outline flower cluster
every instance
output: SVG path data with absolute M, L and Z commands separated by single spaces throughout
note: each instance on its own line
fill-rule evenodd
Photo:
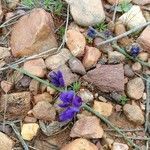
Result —
M 87 32 L 87 36 L 90 38 L 92 38 L 92 39 L 96 37 L 96 33 L 94 29 L 93 28 L 89 28 Z
M 59 98 L 62 102 L 62 103 L 58 105 L 60 107 L 64 109 L 65 110 L 61 112 L 63 113 L 60 113 L 59 118 L 60 121 L 69 121 L 73 119 L 80 110 L 81 104 L 82 106 L 82 101 L 80 97 L 75 94 L 75 91 L 71 90 L 69 91 L 67 91 L 61 92 Z M 56 71 L 58 72 L 51 72 L 49 75 L 51 82 L 54 86 L 63 88 L 64 86 L 65 88 L 65 84 L 63 76 L 61 71 Z
M 76 114 L 80 111 L 80 108 L 82 104 L 82 101 L 80 97 L 74 94 L 76 93 L 73 91 L 65 91 L 67 92 L 62 92 L 59 97 L 62 102 L 62 104 L 59 104 L 60 107 L 65 109 L 59 116 L 60 121 L 65 121 L 72 120 Z
M 63 76 L 61 71 L 59 70 L 56 72 L 50 72 L 48 76 L 49 76 L 50 79 L 52 84 L 57 87 L 65 87 L 65 84 Z
M 138 56 L 136 55 L 138 55 L 140 51 L 140 47 L 136 44 L 133 44 L 131 47 L 130 52 L 131 56 L 136 57 Z

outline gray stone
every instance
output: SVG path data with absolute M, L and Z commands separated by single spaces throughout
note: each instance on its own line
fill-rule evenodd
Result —
M 135 75 L 131 67 L 127 64 L 125 65 L 124 66 L 124 72 L 125 76 L 129 77 L 133 77 Z
M 85 75 L 86 73 L 86 71 L 83 65 L 80 60 L 74 57 L 70 59 L 69 62 L 69 66 L 72 71 L 73 72 L 81 75 Z
M 88 26 L 97 24 L 101 22 L 105 19 L 105 15 L 101 0 L 93 0 L 95 1 L 91 0 L 66 0 L 67 3 L 70 4 L 70 10 L 74 20 L 76 23 L 82 26 Z

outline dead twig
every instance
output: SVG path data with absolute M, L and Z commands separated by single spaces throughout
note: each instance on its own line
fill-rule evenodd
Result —
M 127 132 L 137 132 L 144 131 L 144 129 L 140 128 L 141 129 L 138 128 L 136 129 L 120 129 L 120 131 Z M 112 131 L 112 132 L 116 130 L 113 129 L 105 129 L 103 130 L 107 132 L 108 131 Z

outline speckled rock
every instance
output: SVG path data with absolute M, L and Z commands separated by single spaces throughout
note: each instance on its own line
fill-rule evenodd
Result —
M 134 73 L 131 67 L 127 64 L 125 65 L 124 66 L 124 70 L 125 76 L 130 77 L 134 77 L 135 74 Z
M 72 129 L 71 130 L 70 136 L 73 137 L 77 137 L 92 138 L 102 138 L 103 132 L 104 132 L 99 122 L 99 119 L 94 116 L 90 116 L 88 117 L 84 117 L 75 122 L 75 123 Z
M 87 140 L 82 138 L 79 138 L 66 145 L 62 148 L 60 149 L 63 150 L 80 150 L 84 149 L 85 150 L 98 150 L 97 146 Z
M 25 125 L 24 123 L 21 129 L 21 134 L 23 139 L 26 140 L 30 141 L 31 140 L 35 137 L 33 136 L 36 136 L 39 128 L 39 125 L 36 123 L 26 123 Z
M 123 2 L 131 2 L 133 0 L 106 0 L 111 4 L 116 4 L 116 2 L 122 3 Z
M 105 17 L 105 15 L 103 7 L 101 0 L 75 0 L 77 1 L 71 0 L 65 0 L 69 5 L 70 3 L 70 8 L 71 14 L 73 17 L 74 21 L 78 24 L 82 26 L 88 26 L 95 25 L 103 21 L 104 21 Z
M 142 111 L 138 105 L 134 104 L 135 105 L 126 104 L 125 106 L 124 104 L 123 111 L 124 113 L 128 119 L 137 125 L 142 125 L 144 122 L 144 116 L 142 112 Z
M 137 77 L 131 80 L 127 83 L 127 93 L 130 98 L 137 100 L 141 98 L 144 92 L 145 87 L 144 84 L 143 80 L 141 78 Z
M 68 30 L 67 33 L 67 40 L 66 42 L 67 46 L 71 52 L 74 56 L 79 57 L 83 56 L 86 43 L 85 37 L 78 31 L 74 30 Z
M 39 102 L 34 106 L 32 111 L 35 118 L 40 119 L 46 121 L 51 121 L 55 120 L 56 114 L 56 110 L 55 109 L 49 102 L 45 101 L 41 101 Z
M 57 48 L 57 42 L 54 33 L 54 25 L 53 20 L 50 14 L 45 11 L 44 9 L 40 8 L 34 8 L 30 13 L 25 15 L 19 19 L 17 23 L 13 26 L 13 29 L 11 35 L 11 42 L 10 40 L 12 54 L 16 57 L 20 57 L 28 55 L 36 54 L 40 52 L 43 52 L 52 48 Z
M 74 57 L 72 57 L 69 61 L 69 66 L 72 72 L 82 75 L 85 75 L 86 73 L 86 72 L 85 68 L 80 60 Z
M 147 60 L 148 62 L 149 54 L 146 52 L 141 52 L 138 56 L 139 59 L 146 62 Z
M 5 134 L 1 132 L 0 133 L 0 149 L 3 150 L 12 150 L 15 143 L 12 139 Z
M 82 62 L 85 68 L 88 69 L 93 68 L 91 67 L 95 66 L 101 55 L 101 52 L 99 51 L 100 50 L 94 47 L 92 47 L 86 46 L 85 54 Z
M 122 15 L 119 19 L 121 21 L 130 29 L 131 29 L 139 25 L 141 25 L 145 23 L 146 23 L 146 19 L 145 19 L 139 6 L 137 5 L 133 5 L 130 10 Z
M 96 68 L 90 71 L 85 75 L 83 77 L 84 80 L 93 84 L 94 85 L 100 90 L 104 92 L 120 91 L 124 91 L 124 73 L 123 66 L 122 64 L 114 65 L 102 65 L 98 64 Z
M 94 96 L 93 96 L 92 92 L 88 91 L 90 90 L 84 89 L 79 89 L 81 90 L 77 93 L 79 97 L 80 96 L 82 98 L 83 102 L 88 103 L 88 102 L 92 102 L 94 100 Z
M 71 59 L 71 54 L 69 50 L 65 48 L 64 48 L 60 50 L 60 52 L 54 55 L 50 56 L 47 58 L 46 57 L 45 63 L 47 67 L 47 68 L 52 70 L 55 69 L 64 64 L 69 60 L 70 57 Z
M 106 117 L 108 117 L 112 114 L 113 108 L 112 104 L 110 103 L 101 102 L 97 101 L 94 101 L 93 109 L 97 112 L 98 112 L 102 115 Z
M 115 142 L 113 144 L 112 150 L 129 150 L 129 146 L 126 144 Z

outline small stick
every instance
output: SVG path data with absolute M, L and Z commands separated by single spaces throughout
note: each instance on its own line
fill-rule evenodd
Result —
M 141 128 L 142 129 L 120 129 L 120 131 L 129 132 L 135 132 L 140 131 L 138 132 L 145 130 Z M 107 132 L 108 131 L 117 131 L 113 129 L 105 129 L 103 130 Z
M 149 25 L 150 25 L 150 22 L 147 22 L 134 28 L 126 32 L 115 37 L 109 39 L 103 42 L 102 42 L 97 46 L 100 47 L 102 45 L 115 41 L 117 41 L 119 39 L 129 35 L 136 31 Z
M 118 0 L 117 0 L 115 4 L 115 7 L 113 15 L 112 21 L 115 22 L 116 15 L 118 3 Z
M 85 104 L 83 104 L 82 107 L 83 108 L 92 113 L 103 121 L 112 128 L 119 134 L 132 146 L 138 149 L 139 150 L 140 150 L 140 147 L 134 143 L 133 142 L 133 141 L 129 139 L 125 133 L 121 132 L 119 128 L 115 127 L 111 122 L 99 113 L 93 110 L 92 108 Z

